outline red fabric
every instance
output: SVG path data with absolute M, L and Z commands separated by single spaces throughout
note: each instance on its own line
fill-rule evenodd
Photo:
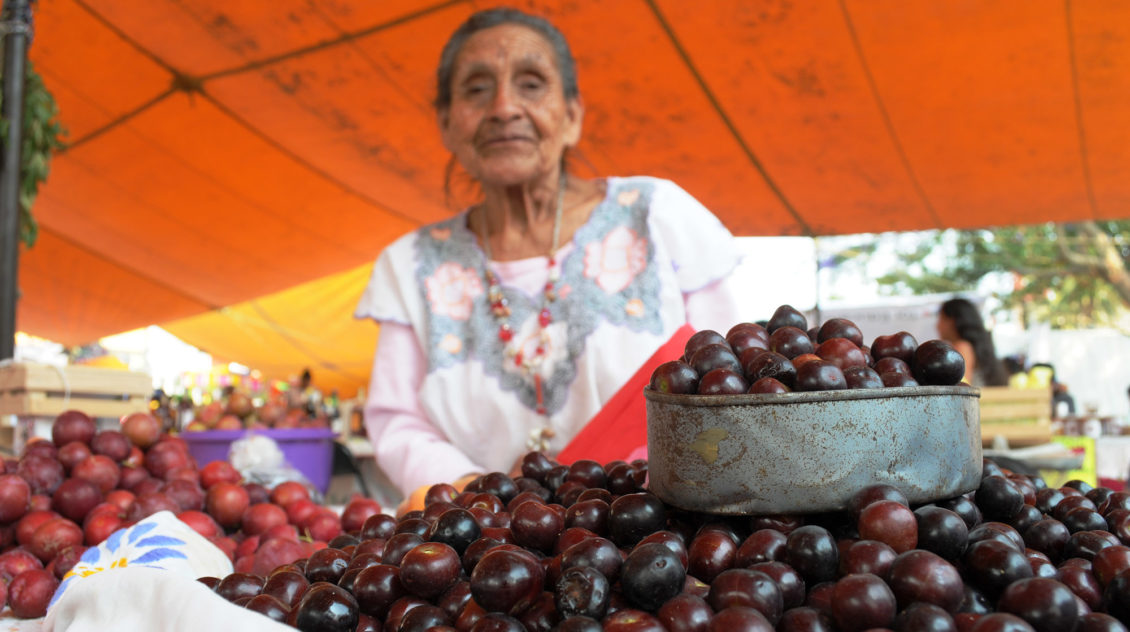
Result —
M 1098 477 L 1097 481 L 1100 486 L 1105 487 L 1117 492 L 1124 491 L 1126 481 L 1102 477 Z
M 651 374 L 660 364 L 681 357 L 686 341 L 696 332 L 689 324 L 685 324 L 645 362 L 637 371 L 556 457 L 559 463 L 567 465 L 581 459 L 589 459 L 603 464 L 614 460 L 625 459 L 637 449 L 647 444 L 646 402 L 643 396 L 643 389 L 650 381 Z

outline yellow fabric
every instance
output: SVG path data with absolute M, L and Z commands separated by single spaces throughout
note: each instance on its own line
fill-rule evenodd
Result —
M 353 398 L 359 388 L 366 388 L 379 327 L 371 320 L 353 320 L 352 312 L 371 272 L 371 264 L 254 300 L 242 302 L 223 309 L 165 324 L 171 333 L 224 361 L 231 360 L 248 363 L 248 358 L 255 358 L 252 365 L 268 377 L 282 378 L 300 374 L 305 366 L 311 369 L 314 384 L 325 393 L 337 388 L 342 398 Z
M 108 354 L 79 361 L 74 364 L 86 366 L 115 369 L 128 370 L 129 367 L 114 355 Z
M 1078 454 L 1082 453 L 1084 457 L 1083 463 L 1080 469 L 1053 473 L 1043 471 L 1046 481 L 1053 487 L 1058 487 L 1071 480 L 1081 480 L 1093 486 L 1098 486 L 1096 463 L 1095 441 L 1092 437 L 1078 436 L 1055 436 L 1051 440 Z

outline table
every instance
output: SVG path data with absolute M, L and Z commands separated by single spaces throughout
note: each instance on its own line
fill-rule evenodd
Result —
M 1120 436 L 1102 436 L 1095 440 L 1096 470 L 1098 478 L 1115 480 L 1122 484 L 1126 482 L 1130 465 L 1130 436 Z
M 347 448 L 354 458 L 360 470 L 360 475 L 364 477 L 374 499 L 378 501 L 383 507 L 390 507 L 394 509 L 403 500 L 403 496 L 376 464 L 373 447 L 366 437 L 352 436 L 343 436 L 337 440 Z
M 1064 481 L 1076 478 L 1094 485 L 1101 485 L 1117 491 L 1123 491 L 1130 469 L 1130 436 L 1118 435 L 1103 435 L 1096 438 L 1081 436 L 1053 436 L 1053 441 L 1076 452 L 1084 455 L 1084 462 L 1081 468 L 1067 473 L 1067 477 Z

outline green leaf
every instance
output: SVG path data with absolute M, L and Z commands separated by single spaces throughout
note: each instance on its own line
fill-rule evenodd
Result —
M 1003 309 L 1018 314 L 1022 322 L 1047 322 L 1058 328 L 1118 327 L 1130 313 L 1130 220 L 1109 220 L 1098 222 L 1079 222 L 1057 225 L 1050 223 L 994 229 L 941 231 L 921 237 L 915 246 L 896 253 L 900 264 L 896 270 L 876 276 L 884 294 L 965 293 L 975 291 L 986 275 L 1004 273 L 1013 276 L 1013 290 L 997 295 Z M 866 266 L 876 249 L 872 249 L 855 258 L 854 264 Z M 1105 261 L 1122 261 L 1122 268 L 1106 266 Z
M 20 204 L 20 240 L 27 247 L 34 247 L 38 234 L 38 225 L 31 211 L 40 186 L 48 177 L 51 157 L 57 151 L 65 147 L 63 140 L 66 133 L 58 121 L 58 110 L 56 102 L 29 61 L 26 74 L 24 91 L 23 134 L 21 145 Z M 0 142 L 8 143 L 9 128 L 7 119 L 0 119 Z

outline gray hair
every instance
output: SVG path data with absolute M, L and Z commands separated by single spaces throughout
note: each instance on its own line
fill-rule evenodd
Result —
M 467 40 L 478 31 L 506 24 L 517 24 L 531 29 L 543 36 L 551 45 L 554 51 L 566 99 L 575 99 L 579 97 L 579 92 L 575 62 L 568 44 L 563 35 L 554 25 L 544 18 L 526 13 L 516 9 L 503 7 L 476 12 L 455 30 L 443 48 L 437 70 L 437 92 L 434 104 L 437 110 L 444 110 L 450 106 L 452 97 L 451 83 L 456 57 Z

